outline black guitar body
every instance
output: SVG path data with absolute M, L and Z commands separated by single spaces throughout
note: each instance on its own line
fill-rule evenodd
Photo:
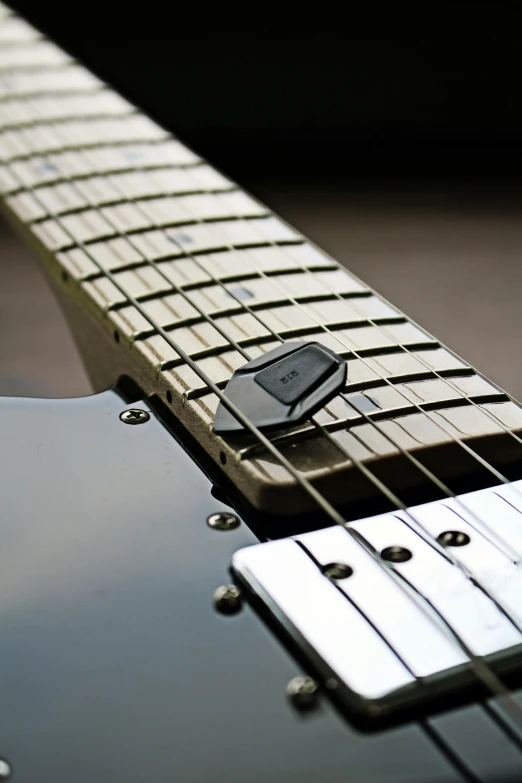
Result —
M 229 532 L 210 528 L 206 522 L 210 514 L 231 509 L 212 494 L 212 483 L 151 410 L 150 420 L 131 427 L 119 418 L 128 407 L 149 411 L 147 403 L 127 404 L 114 390 L 96 396 L 69 400 L 1 399 L 0 408 L 2 499 L 1 541 L 2 641 L 0 645 L 0 756 L 11 765 L 14 781 L 37 783 L 173 783 L 321 783 L 325 781 L 438 783 L 472 779 L 472 772 L 491 781 L 520 781 L 521 770 L 515 735 L 510 739 L 480 706 L 458 710 L 431 720 L 373 734 L 356 732 L 321 694 L 316 708 L 301 713 L 284 695 L 289 680 L 305 672 L 248 605 L 232 617 L 217 612 L 211 599 L 216 588 L 230 582 L 228 567 L 233 552 L 258 540 L 244 522 Z M 431 726 L 452 748 L 453 757 L 432 741 Z

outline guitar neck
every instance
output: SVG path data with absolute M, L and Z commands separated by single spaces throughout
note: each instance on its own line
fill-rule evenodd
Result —
M 375 490 L 354 463 L 369 464 L 379 477 L 398 491 L 422 490 L 424 478 L 404 457 L 413 454 L 446 481 L 464 481 L 477 473 L 470 449 L 492 464 L 506 467 L 521 460 L 520 440 L 511 436 L 522 430 L 522 411 L 516 403 L 297 232 L 2 5 L 0 11 L 0 188 L 6 213 L 39 254 L 65 306 L 96 388 L 106 387 L 123 374 L 134 377 L 147 395 L 157 395 L 256 508 L 287 513 L 311 510 L 310 501 L 284 469 L 257 441 L 243 437 L 221 438 L 211 431 L 219 399 L 212 387 L 223 390 L 236 368 L 287 340 L 314 340 L 347 359 L 347 387 L 308 423 L 273 436 L 282 454 L 333 503 L 371 499 Z

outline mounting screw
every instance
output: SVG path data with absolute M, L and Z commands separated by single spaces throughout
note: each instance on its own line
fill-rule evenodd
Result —
M 11 777 L 12 771 L 11 765 L 4 759 L 0 757 L 0 781 L 6 781 Z
M 150 420 L 150 415 L 147 411 L 140 409 L 131 408 L 122 412 L 120 415 L 120 420 L 126 424 L 135 425 L 141 424 L 146 422 Z
M 220 512 L 210 515 L 207 520 L 207 523 L 211 528 L 222 531 L 229 531 L 238 528 L 240 524 L 239 518 L 234 514 L 227 512 Z
M 382 558 L 390 562 L 399 563 L 406 562 L 412 558 L 412 553 L 406 548 L 399 546 L 391 546 L 382 550 L 381 555 Z
M 449 547 L 457 547 L 464 546 L 470 543 L 470 537 L 466 534 L 462 532 L 458 531 L 445 531 L 438 536 L 437 540 L 442 546 Z
M 238 613 L 241 610 L 243 601 L 240 589 L 234 585 L 220 586 L 215 592 L 213 596 L 213 602 L 216 610 L 222 614 L 230 615 Z
M 319 687 L 316 681 L 310 677 L 306 676 L 297 676 L 288 683 L 286 690 L 286 695 L 294 707 L 300 711 L 310 711 L 315 709 L 319 706 L 318 693 Z

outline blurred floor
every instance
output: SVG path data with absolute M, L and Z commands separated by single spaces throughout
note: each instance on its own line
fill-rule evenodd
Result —
M 315 186 L 258 187 L 253 190 L 273 208 L 423 326 L 515 396 L 522 399 L 522 370 L 519 359 L 519 348 L 522 331 L 522 309 L 519 302 L 522 286 L 522 198 L 501 190 L 446 192 L 442 188 L 397 193 L 389 187 L 370 193 Z M 71 396 L 89 393 L 89 384 L 57 306 L 35 262 L 6 226 L 0 225 L 0 395 Z

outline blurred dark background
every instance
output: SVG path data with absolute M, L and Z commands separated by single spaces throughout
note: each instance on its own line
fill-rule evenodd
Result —
M 142 4 L 90 1 L 81 4 L 19 0 L 10 4 L 211 161 L 239 181 L 453 348 L 513 393 L 522 397 L 522 377 L 518 356 L 522 319 L 518 296 L 522 281 L 521 249 L 522 245 L 522 112 L 520 108 L 520 65 L 519 22 L 515 4 L 461 3 L 385 8 L 374 4 L 342 6 L 345 14 L 317 5 L 286 23 L 281 14 L 261 5 L 247 9 L 187 7 L 151 0 Z M 2 259 L 4 284 L 0 299 L 0 393 L 80 394 L 88 388 L 55 308 L 30 262 L 6 234 Z M 31 289 L 35 300 L 25 337 L 20 337 L 20 313 Z M 24 348 L 4 336 L 16 330 Z
M 333 177 L 382 180 L 433 177 L 511 178 L 521 171 L 520 50 L 517 4 L 502 3 L 402 4 L 345 4 L 338 11 L 317 5 L 300 8 L 291 21 L 260 4 L 235 12 L 231 6 L 208 7 L 151 0 L 145 3 L 91 0 L 76 3 L 59 0 L 15 0 L 11 4 L 101 75 L 212 160 L 243 179 Z

